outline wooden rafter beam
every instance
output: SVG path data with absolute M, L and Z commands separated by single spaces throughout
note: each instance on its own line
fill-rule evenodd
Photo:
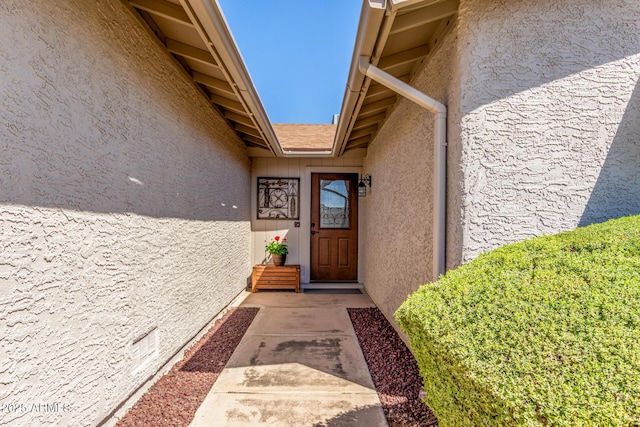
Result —
M 378 128 L 377 124 L 375 124 L 375 125 L 360 129 L 352 132 L 349 137 L 351 139 L 357 139 L 368 135 L 372 135 L 377 132 Z
M 259 130 L 254 127 L 247 126 L 242 124 L 236 123 L 234 126 L 235 130 L 242 133 L 258 138 L 262 139 L 262 135 L 260 134 Z
M 254 145 L 267 148 L 268 147 L 266 143 L 263 139 L 250 136 L 251 135 L 242 135 L 242 139 Z
M 365 116 L 374 114 L 387 109 L 389 107 L 395 103 L 396 97 L 392 96 L 393 97 L 386 98 L 382 100 L 368 104 L 363 105 L 358 114 L 358 116 Z
M 385 86 L 380 84 L 376 84 L 374 85 L 372 84 L 366 94 L 366 97 L 373 97 L 381 94 L 388 93 L 393 93 L 390 89 Z
M 376 97 L 380 95 L 384 95 L 386 94 L 385 98 L 395 93 L 391 90 L 385 86 L 378 83 L 375 83 L 370 85 L 368 90 L 365 96 L 365 103 L 367 99 Z M 411 77 L 407 74 L 396 78 L 406 83 L 409 83 Z
M 181 24 L 193 27 L 193 24 L 184 10 L 181 6 L 164 0 L 129 0 L 130 5 L 140 10 L 143 10 L 151 14 L 162 17 Z
M 215 95 L 211 95 L 210 99 L 213 103 L 222 107 L 225 109 L 234 111 L 240 113 L 245 113 L 245 109 L 243 105 L 239 102 L 230 99 Z
M 226 119 L 234 122 L 243 124 L 249 126 L 254 126 L 254 124 L 249 116 L 243 115 L 245 114 L 239 114 L 231 111 L 227 111 L 223 114 Z
M 373 116 L 365 118 L 358 119 L 355 123 L 353 127 L 352 131 L 359 130 L 377 123 L 383 121 L 387 115 L 384 113 Z
M 199 62 L 206 65 L 218 67 L 213 57 L 209 52 L 175 40 L 167 38 L 166 43 L 167 50 L 174 54 L 181 56 L 185 58 Z
M 233 89 L 226 81 L 220 80 L 204 74 L 197 72 L 193 72 L 193 80 L 197 83 L 202 84 L 212 89 L 230 94 L 235 96 Z
M 355 148 L 366 147 L 371 141 L 371 136 L 365 136 L 367 137 L 362 137 L 357 139 L 349 140 L 347 144 L 346 149 L 351 149 Z
M 132 7 L 130 7 L 135 16 L 141 19 L 146 25 L 148 30 L 160 41 L 162 45 L 165 45 L 167 38 L 159 27 L 154 20 L 152 15 L 142 10 L 137 10 Z
M 415 62 L 425 57 L 429 52 L 429 45 L 426 44 L 391 55 L 381 58 L 377 66 L 379 68 L 389 73 L 390 73 L 393 68 L 403 66 L 409 63 Z
M 453 15 L 458 12 L 459 0 L 448 0 L 448 1 L 436 3 L 426 7 L 396 17 L 390 34 L 394 34 L 434 22 L 438 21 Z

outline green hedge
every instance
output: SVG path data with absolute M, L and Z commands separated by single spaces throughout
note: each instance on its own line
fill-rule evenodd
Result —
M 551 236 L 545 236 L 498 248 L 444 275 L 439 281 L 422 287 L 407 299 L 396 313 L 396 318 L 408 336 L 423 377 L 427 403 L 439 419 L 441 426 L 640 426 L 640 215 L 610 221 Z

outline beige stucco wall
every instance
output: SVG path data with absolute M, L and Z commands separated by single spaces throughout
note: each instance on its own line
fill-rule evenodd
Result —
M 411 84 L 449 106 L 447 176 L 447 269 L 453 268 L 497 246 L 543 234 L 549 234 L 640 211 L 640 90 L 638 86 L 640 71 L 640 3 L 632 0 L 561 2 L 550 0 L 524 1 L 462 0 L 457 22 L 438 51 Z M 364 286 L 388 317 L 415 288 L 431 280 L 432 234 L 432 117 L 404 99 L 391 115 L 368 150 L 363 169 L 374 177 L 373 193 L 364 202 Z
M 640 90 L 637 85 L 640 74 L 640 3 L 636 0 L 515 1 L 507 0 L 462 0 L 460 7 L 461 107 L 463 114 L 461 122 L 462 157 L 463 261 L 470 260 L 480 253 L 503 244 L 543 234 L 550 234 L 607 219 L 640 212 Z
M 403 98 L 391 114 L 369 148 L 365 160 L 363 173 L 372 175 L 372 187 L 369 195 L 361 200 L 364 216 L 361 231 L 363 238 L 363 277 L 365 289 L 380 308 L 390 318 L 406 297 L 420 286 L 432 280 L 433 232 L 433 145 L 434 115 Z M 457 29 L 455 25 L 443 40 L 441 45 L 428 60 L 426 67 L 413 79 L 411 85 L 448 106 L 448 155 L 450 164 L 457 164 L 459 153 L 457 126 L 459 95 L 456 88 Z M 450 263 L 457 258 L 458 195 L 455 190 L 459 170 L 455 167 L 448 170 L 450 187 L 448 204 Z
M 16 426 L 53 425 L 89 426 L 98 424 L 203 327 L 245 287 L 250 271 L 250 162 L 241 141 L 118 1 L 48 0 L 5 0 L 0 3 L 0 209 L 0 315 L 0 424 Z M 141 366 L 135 367 L 134 342 L 155 328 L 158 347 Z

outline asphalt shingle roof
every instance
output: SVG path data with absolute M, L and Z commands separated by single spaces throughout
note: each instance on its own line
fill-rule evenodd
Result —
M 330 151 L 332 147 L 337 126 L 334 124 L 273 124 L 273 128 L 284 151 Z

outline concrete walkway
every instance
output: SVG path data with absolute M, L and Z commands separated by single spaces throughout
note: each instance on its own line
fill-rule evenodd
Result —
M 259 307 L 260 311 L 196 414 L 191 427 L 222 426 L 388 426 L 346 309 L 352 307 L 375 307 L 367 295 L 342 294 L 336 295 L 277 292 L 260 292 L 250 295 L 240 307 Z

